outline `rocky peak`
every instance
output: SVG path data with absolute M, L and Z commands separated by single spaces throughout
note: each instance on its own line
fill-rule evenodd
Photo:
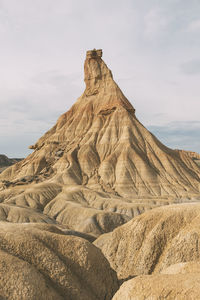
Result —
M 58 120 L 55 126 L 42 136 L 32 148 L 36 150 L 23 162 L 18 167 L 18 173 L 10 169 L 1 176 L 5 180 L 13 181 L 25 176 L 38 176 L 44 181 L 48 178 L 53 182 L 69 186 L 74 185 L 82 186 L 92 190 L 99 191 L 121 197 L 167 197 L 186 197 L 199 194 L 200 170 L 197 164 L 187 155 L 183 155 L 166 147 L 155 138 L 136 118 L 134 108 L 122 92 L 114 80 L 111 72 L 102 59 L 102 50 L 92 50 L 87 52 L 84 66 L 86 89 L 69 111 L 63 114 Z
M 111 112 L 118 108 L 120 109 L 123 108 L 134 114 L 135 110 L 133 107 L 124 95 L 116 83 L 113 79 L 113 76 L 111 71 L 102 59 L 102 49 L 97 50 L 96 49 L 90 50 L 86 52 L 86 57 L 84 67 L 84 79 L 86 86 L 86 88 L 83 94 L 79 99 L 78 104 L 80 108 L 80 101 L 88 104 L 92 102 L 93 112 L 97 114 L 102 111 L 107 111 Z
M 97 50 L 96 49 L 92 50 L 88 50 L 86 54 L 86 58 L 84 66 L 84 79 L 86 86 L 85 95 L 88 96 L 94 95 L 100 92 L 99 91 L 99 90 L 104 82 L 107 80 L 113 79 L 111 71 L 109 69 L 102 59 L 101 60 L 102 55 L 102 51 L 101 49 Z
M 93 58 L 101 58 L 103 53 L 102 50 L 103 49 L 97 49 L 99 50 L 94 49 L 92 50 L 88 50 L 86 53 L 86 59 Z

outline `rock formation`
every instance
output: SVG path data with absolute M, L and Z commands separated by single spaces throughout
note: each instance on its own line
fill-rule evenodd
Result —
M 164 299 L 167 300 L 185 300 L 200 299 L 199 295 L 200 285 L 200 273 L 190 273 L 188 274 L 164 275 L 147 275 L 139 276 L 124 283 L 112 299 L 113 300 L 151 300 L 149 299 L 156 300 Z
M 22 206 L 36 209 L 72 229 L 88 233 L 92 233 L 96 236 L 110 231 L 144 211 L 161 205 L 180 202 L 199 197 L 200 177 L 200 168 L 191 158 L 189 154 L 169 149 L 158 141 L 137 119 L 135 115 L 135 110 L 115 82 L 111 72 L 101 58 L 102 50 L 93 50 L 87 52 L 84 68 L 86 89 L 71 109 L 60 117 L 55 126 L 42 136 L 31 148 L 35 151 L 22 161 L 7 169 L 0 175 L 0 200 L 10 205 Z
M 177 151 L 181 154 L 184 153 L 188 154 L 199 167 L 200 165 L 200 154 L 196 152 L 191 151 L 179 150 L 175 150 Z
M 15 224 L 0 222 L 0 274 L 1 278 L 0 285 L 0 299 L 19 300 L 34 300 L 38 299 L 43 300 L 47 299 L 50 300 L 70 299 L 75 300 L 110 300 L 118 288 L 118 281 L 115 273 L 110 267 L 100 250 L 84 239 L 74 236 L 66 235 L 54 225 L 30 224 Z
M 200 160 L 200 154 L 196 152 L 192 151 L 189 151 L 176 149 L 176 151 L 180 152 L 181 153 L 187 153 L 191 158 L 195 160 L 195 159 Z
M 93 50 L 87 52 L 84 68 L 86 89 L 70 110 L 60 117 L 54 127 L 47 132 L 30 148 L 34 150 L 28 157 L 3 171 L 0 175 L 0 293 L 0 299 L 16 300 L 21 299 L 68 299 L 77 300 L 86 299 L 90 300 L 129 299 L 176 299 L 178 294 L 185 300 L 190 295 L 196 300 L 200 284 L 199 265 L 194 266 L 193 262 L 199 261 L 199 238 L 200 204 L 196 203 L 200 198 L 200 167 L 190 152 L 169 149 L 160 142 L 137 120 L 134 109 L 113 79 L 112 74 L 102 59 L 102 50 Z M 118 281 L 115 270 L 121 282 L 126 280 L 117 293 Z M 191 202 L 182 204 L 173 203 Z
M 194 299 L 199 299 L 200 279 L 200 262 L 196 261 L 194 262 L 189 262 L 172 265 L 166 269 L 164 269 L 160 274 L 152 275 L 148 275 L 139 276 L 124 283 L 112 299 L 115 300 L 127 299 L 132 300 L 144 300 L 153 299 L 157 300 L 162 299 L 170 300 L 179 299 L 183 300 Z
M 0 173 L 7 168 L 7 167 L 12 165 L 20 161 L 21 160 L 23 159 L 17 158 L 8 158 L 6 155 L 0 154 Z
M 165 269 L 161 271 L 161 274 L 181 274 L 196 273 L 200 273 L 200 261 L 190 261 L 183 263 L 179 263 L 171 265 Z
M 200 230 L 199 226 L 200 218 L 200 203 L 186 203 L 167 206 L 154 209 L 136 217 L 127 223 L 110 233 L 102 235 L 93 243 L 100 248 L 110 263 L 112 268 L 117 271 L 118 277 L 122 279 L 145 274 L 159 273 L 168 267 L 173 264 L 189 261 L 196 261 L 200 260 L 200 250 L 198 246 L 200 239 Z

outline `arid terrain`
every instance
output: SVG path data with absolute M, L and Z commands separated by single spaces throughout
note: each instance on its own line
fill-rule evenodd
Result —
M 102 59 L 102 50 L 87 51 L 84 67 L 85 90 L 68 112 L 61 115 L 54 127 L 44 134 L 35 144 L 29 147 L 34 151 L 29 156 L 19 162 L 6 160 L 4 155 L 0 155 L 0 168 L 5 168 L 0 175 L 0 263 L 1 267 L 0 298 L 16 300 L 39 299 L 105 300 L 186 299 L 200 299 L 200 251 L 199 247 L 200 231 L 200 155 L 194 152 L 170 149 L 164 145 L 140 123 L 136 116 L 136 111 L 115 82 L 112 73 Z
M 8 158 L 6 155 L 0 154 L 0 173 L 8 167 L 20 161 L 21 160 L 23 159 L 19 158 Z

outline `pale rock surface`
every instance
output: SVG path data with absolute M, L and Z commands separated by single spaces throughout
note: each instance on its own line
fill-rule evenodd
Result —
M 94 243 L 98 247 L 102 250 L 103 253 L 110 263 L 112 268 L 117 272 L 119 279 L 125 279 L 134 276 L 145 274 L 159 273 L 172 264 L 190 261 L 196 261 L 200 260 L 200 251 L 199 247 L 200 237 L 200 204 L 195 203 L 183 204 L 167 206 L 154 209 L 136 217 L 124 225 L 119 227 L 112 232 L 100 236 Z
M 196 152 L 190 151 L 180 150 L 176 150 L 180 153 L 184 153 L 188 154 L 199 167 L 200 167 L 200 154 Z
M 190 273 L 188 274 L 165 275 L 163 274 L 151 275 L 147 275 L 139 276 L 133 279 L 126 281 L 120 288 L 112 299 L 113 300 L 175 300 L 200 300 L 200 293 L 199 295 L 200 288 L 200 273 Z
M 58 120 L 54 127 L 42 136 L 35 144 L 29 147 L 35 151 L 22 161 L 10 167 L 0 174 L 0 202 L 36 209 L 70 228 L 97 236 L 103 233 L 110 231 L 126 222 L 135 216 L 147 210 L 163 205 L 200 199 L 200 169 L 187 152 L 182 153 L 168 148 L 156 139 L 136 118 L 135 110 L 113 79 L 112 73 L 102 59 L 102 50 L 94 50 L 87 52 L 84 68 L 86 89 L 70 110 L 63 114 Z
M 100 250 L 84 239 L 74 236 L 66 235 L 54 225 L 40 224 L 15 224 L 0 222 L 0 299 L 17 300 L 34 300 L 38 299 L 43 300 L 58 300 L 62 299 L 81 300 L 110 300 L 118 288 L 118 283 L 116 275 L 103 255 Z
M 188 154 L 191 158 L 195 160 L 195 159 L 200 160 L 200 154 L 196 152 L 192 151 L 189 151 L 176 149 L 176 151 L 181 152 L 179 153 L 184 153 Z
M 38 223 L 45 223 L 54 224 L 56 223 L 55 219 L 51 218 L 48 216 L 44 214 L 39 212 L 39 211 L 24 207 L 10 205 L 5 203 L 0 203 L 0 221 L 4 221 L 16 223 L 31 223 L 29 222 Z
M 67 192 L 61 191 L 61 186 L 53 183 L 45 184 L 47 183 L 42 183 L 35 185 L 28 185 L 24 191 L 24 187 L 18 186 L 3 190 L 1 194 L 3 204 L 7 204 L 7 206 L 17 213 L 17 215 L 9 214 L 9 219 L 7 218 L 10 222 L 23 222 L 23 219 L 28 222 L 24 214 L 27 207 L 26 212 L 29 212 L 30 216 L 30 220 L 32 223 L 38 213 L 38 217 L 37 222 L 43 213 L 47 223 L 51 220 L 73 230 L 80 231 L 97 236 L 103 233 L 108 232 L 130 220 L 133 215 L 126 215 L 126 207 L 119 203 L 119 210 L 115 209 L 115 202 L 108 202 L 107 206 L 111 206 L 111 210 L 103 210 L 101 205 L 105 204 L 103 193 L 91 193 L 91 191 L 85 188 L 81 189 L 76 187 L 71 187 L 67 189 Z M 97 199 L 101 200 L 102 204 L 95 205 L 95 200 L 97 203 Z M 0 216 L 0 220 L 4 220 L 5 217 L 3 212 Z M 90 208 L 88 205 L 89 201 L 93 203 Z M 88 202 L 86 199 L 87 196 Z
M 175 299 L 180 300 L 196 300 L 200 299 L 199 291 L 200 289 L 200 261 L 188 261 L 190 262 L 180 263 L 174 264 L 163 270 L 162 270 L 160 275 L 139 276 L 131 280 L 129 280 L 122 285 L 113 298 L 113 300 L 145 300 L 149 299 L 158 300 L 162 299 L 173 300 Z
M 167 268 L 161 271 L 161 274 L 181 274 L 196 273 L 200 273 L 200 261 L 190 261 L 183 263 L 179 263 L 171 265 Z

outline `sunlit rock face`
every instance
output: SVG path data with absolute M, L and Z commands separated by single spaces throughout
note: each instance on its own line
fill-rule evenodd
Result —
M 189 272 L 186 266 L 181 265 L 180 263 L 188 262 L 192 261 L 196 263 L 200 260 L 200 253 L 198 245 L 200 240 L 200 230 L 199 226 L 200 218 L 200 203 L 181 203 L 157 208 L 146 212 L 134 218 L 124 225 L 117 228 L 113 231 L 109 233 L 101 235 L 98 239 L 95 240 L 94 244 L 101 249 L 103 253 L 109 261 L 112 267 L 117 273 L 120 280 L 142 275 L 162 273 L 167 274 L 178 273 Z M 192 264 L 189 269 L 192 267 L 192 273 L 197 272 Z M 167 268 L 175 264 L 180 264 L 175 267 Z
M 118 288 L 118 281 L 115 273 L 110 267 L 108 262 L 99 249 L 98 249 L 85 239 L 71 235 L 67 235 L 54 225 L 40 224 L 13 224 L 4 222 L 0 222 L 0 239 L 1 243 L 0 256 L 0 273 L 1 277 L 0 288 L 0 299 L 19 300 L 34 300 L 38 299 L 45 300 L 63 300 L 67 299 L 78 300 L 83 300 L 87 299 L 92 300 L 110 300 Z
M 102 50 L 94 50 L 87 52 L 84 68 L 85 91 L 70 109 L 60 117 L 54 127 L 42 136 L 35 144 L 29 147 L 35 151 L 22 161 L 7 169 L 0 176 L 0 200 L 10 205 L 27 207 L 45 214 L 52 220 L 64 224 L 71 229 L 91 233 L 96 236 L 110 231 L 146 210 L 162 205 L 179 202 L 188 201 L 199 198 L 200 176 L 200 168 L 192 159 L 188 153 L 184 153 L 167 148 L 138 121 L 135 114 L 135 110 L 113 79 L 112 73 L 102 59 Z
M 165 275 L 147 275 L 139 276 L 133 279 L 129 280 L 122 284 L 122 285 L 118 291 L 112 299 L 113 300 L 147 300 L 151 299 L 158 300 L 162 299 L 169 300 L 179 299 L 183 300 L 194 299 L 199 299 L 200 277 L 200 273 L 191 273 L 187 274 Z

